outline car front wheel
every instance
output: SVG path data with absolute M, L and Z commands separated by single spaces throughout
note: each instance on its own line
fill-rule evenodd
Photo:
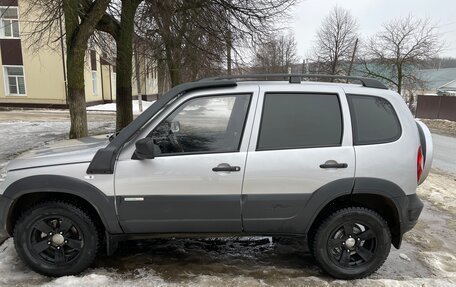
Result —
M 41 274 L 54 277 L 78 274 L 91 265 L 96 256 L 98 247 L 98 232 L 95 224 L 86 212 L 72 204 L 58 201 L 50 201 L 41 203 L 26 211 L 20 218 L 15 226 L 14 235 L 15 246 L 18 254 L 23 261 L 32 269 Z
M 360 207 L 349 207 L 337 211 L 328 216 L 319 226 L 315 235 L 313 245 L 313 253 L 317 261 L 324 270 L 334 277 L 341 279 L 356 279 L 365 277 L 376 271 L 385 261 L 389 253 L 391 246 L 391 236 L 389 228 L 384 219 L 377 213 L 369 209 Z

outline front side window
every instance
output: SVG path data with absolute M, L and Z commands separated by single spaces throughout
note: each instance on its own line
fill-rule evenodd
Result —
M 379 97 L 360 95 L 347 95 L 349 105 L 351 114 L 354 137 L 354 144 L 357 145 L 376 144 L 390 142 L 397 140 L 401 134 L 401 127 L 399 121 L 392 105 L 385 99 Z
M 161 154 L 165 155 L 173 154 L 196 153 L 231 152 L 238 151 L 241 140 L 250 100 L 250 95 L 229 95 L 225 96 L 215 96 L 195 98 L 188 101 L 183 104 L 173 112 L 153 130 L 149 136 L 152 137 Z
M 257 146 L 257 150 L 268 150 L 298 148 L 337 146 L 341 144 L 342 132 L 342 119 L 338 95 L 334 94 L 315 94 L 293 93 L 289 94 L 281 93 L 266 94 L 264 100 L 262 117 Z
M 19 36 L 19 29 L 18 12 L 17 7 L 3 7 L 1 8 L 0 9 L 0 37 L 3 38 L 18 38 Z
M 6 87 L 6 91 L 7 95 L 26 95 L 25 80 L 23 68 L 22 66 L 16 66 L 14 67 L 4 67 L 4 71 Z

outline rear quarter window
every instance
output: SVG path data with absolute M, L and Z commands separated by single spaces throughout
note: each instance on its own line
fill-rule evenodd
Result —
M 402 132 L 400 122 L 394 109 L 390 102 L 380 97 L 361 95 L 347 95 L 351 116 L 354 138 L 354 144 L 359 145 L 376 144 L 392 142 L 400 138 Z

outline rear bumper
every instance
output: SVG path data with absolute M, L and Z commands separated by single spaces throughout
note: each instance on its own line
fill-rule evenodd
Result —
M 11 200 L 1 195 L 0 196 L 0 244 L 2 244 L 6 239 L 10 237 L 10 236 L 7 231 L 6 224 L 7 226 L 7 220 L 9 208 L 11 205 Z
M 406 196 L 407 200 L 407 205 L 406 207 L 402 209 L 402 218 L 401 227 L 402 233 L 404 233 L 412 229 L 416 224 L 424 206 L 423 202 L 422 202 L 416 194 L 414 194 Z

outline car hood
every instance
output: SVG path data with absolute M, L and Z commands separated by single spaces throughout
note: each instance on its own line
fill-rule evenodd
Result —
M 107 136 L 108 135 L 102 135 L 70 140 L 60 141 L 53 144 L 47 144 L 42 148 L 29 151 L 23 154 L 10 162 L 7 166 L 7 170 L 13 170 L 54 165 L 58 165 L 75 163 L 90 162 L 95 154 L 99 149 L 107 146 L 109 142 Z

